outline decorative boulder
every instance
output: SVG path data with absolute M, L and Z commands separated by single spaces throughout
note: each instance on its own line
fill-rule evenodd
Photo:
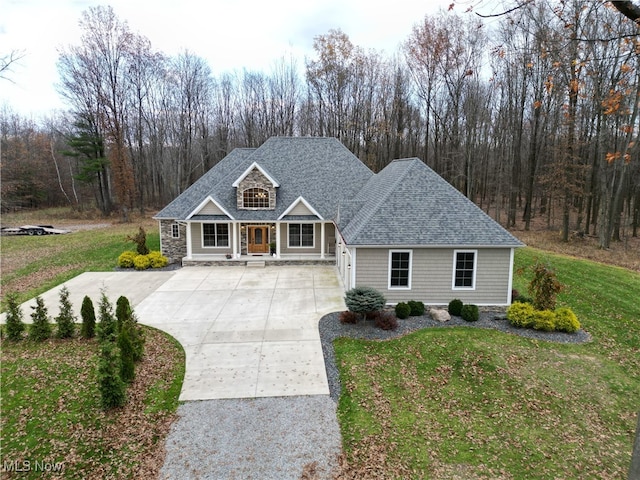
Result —
M 452 318 L 451 317 L 447 310 L 441 309 L 431 309 L 430 312 L 431 317 L 435 320 L 440 322 L 444 322 L 448 321 Z

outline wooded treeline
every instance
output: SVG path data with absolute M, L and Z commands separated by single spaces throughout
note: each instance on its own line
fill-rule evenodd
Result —
M 68 204 L 76 208 L 93 202 L 105 213 L 163 207 L 235 147 L 257 147 L 272 135 L 337 137 L 375 172 L 396 158 L 417 156 L 508 228 L 521 225 L 528 229 L 533 218 L 543 218 L 549 225 L 559 218 L 565 240 L 573 232 L 599 235 L 601 247 L 625 235 L 637 236 L 640 219 L 640 157 L 639 153 L 640 43 L 637 26 L 605 2 L 531 2 L 491 22 L 490 30 L 479 17 L 445 12 L 419 20 L 401 48 L 391 56 L 354 45 L 344 32 L 333 30 L 314 39 L 315 56 L 300 63 L 283 57 L 269 72 L 244 71 L 214 75 L 205 60 L 188 50 L 173 58 L 153 50 L 148 39 L 131 31 L 108 6 L 88 9 L 81 18 L 83 34 L 78 44 L 66 47 L 59 57 L 60 89 L 70 111 L 37 124 L 7 110 L 0 112 L 2 151 L 2 208 Z

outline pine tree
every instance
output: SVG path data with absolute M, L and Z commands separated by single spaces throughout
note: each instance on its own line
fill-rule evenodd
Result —
M 57 332 L 57 336 L 60 338 L 72 338 L 75 332 L 75 324 L 76 318 L 73 314 L 72 305 L 69 299 L 69 291 L 65 285 L 60 292 L 60 313 L 55 319 L 58 325 Z
M 6 331 L 8 340 L 13 341 L 20 341 L 23 337 L 23 333 L 25 329 L 25 325 L 23 321 L 23 314 L 19 303 L 17 294 L 13 293 L 7 295 L 6 299 L 7 303 L 6 326 Z
M 50 338 L 51 334 L 51 326 L 48 312 L 43 300 L 40 296 L 36 296 L 36 307 L 32 307 L 33 311 L 31 315 L 32 321 L 29 332 L 29 338 L 36 341 L 43 341 Z
M 81 336 L 86 339 L 93 338 L 95 335 L 95 326 L 96 322 L 95 311 L 93 303 L 90 297 L 85 296 L 82 303 L 81 312 L 82 321 L 81 332 Z

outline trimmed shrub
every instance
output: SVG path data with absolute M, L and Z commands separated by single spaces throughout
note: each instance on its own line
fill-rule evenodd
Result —
M 122 406 L 126 401 L 126 386 L 121 377 L 121 360 L 119 350 L 113 342 L 109 341 L 101 342 L 101 354 L 98 366 L 98 379 L 102 408 L 107 409 Z
M 29 332 L 29 338 L 36 341 L 43 341 L 49 339 L 51 336 L 51 327 L 50 320 L 47 309 L 42 298 L 39 296 L 36 297 L 36 307 L 32 307 L 34 310 L 31 315 L 32 321 Z
M 18 302 L 18 296 L 14 293 L 9 293 L 6 298 L 7 307 L 6 322 L 6 335 L 8 340 L 13 341 L 18 341 L 22 339 L 25 326 L 23 319 L 23 313 Z
M 55 318 L 57 325 L 57 334 L 58 338 L 72 338 L 75 332 L 75 324 L 76 318 L 73 314 L 72 305 L 69 299 L 69 291 L 65 285 L 60 291 L 59 297 L 60 301 L 59 315 Z
M 534 317 L 533 329 L 551 332 L 555 330 L 555 324 L 556 316 L 554 312 L 549 310 L 538 310 L 534 312 Z
M 461 310 L 461 317 L 465 320 L 469 322 L 476 322 L 479 318 L 479 309 L 477 305 L 471 304 L 464 304 Z
M 375 326 L 383 330 L 394 330 L 397 328 L 398 324 L 397 318 L 392 313 L 383 311 L 377 311 L 374 316 Z
M 535 311 L 533 306 L 529 303 L 516 302 L 507 308 L 507 318 L 512 326 L 523 328 L 529 328 L 533 326 L 534 322 L 534 315 Z
M 454 299 L 449 302 L 448 309 L 448 311 L 451 315 L 460 316 L 462 311 L 463 303 L 460 299 Z
M 150 264 L 151 268 L 162 268 L 168 266 L 168 258 L 164 256 L 158 251 L 153 251 L 148 254 L 149 261 L 150 259 Z
M 101 293 L 101 298 L 99 306 L 99 323 L 97 329 L 98 338 L 101 342 L 108 341 L 114 341 L 117 334 L 117 324 L 113 314 L 113 309 L 104 291 Z
M 85 296 L 82 303 L 81 310 L 82 325 L 81 326 L 81 336 L 86 339 L 93 338 L 95 335 L 95 326 L 96 322 L 95 311 L 93 303 L 90 297 Z
M 419 301 L 415 301 L 411 300 L 408 304 L 410 308 L 410 316 L 420 316 L 424 315 L 425 311 L 425 306 L 423 302 Z
M 143 270 L 148 269 L 151 265 L 151 260 L 150 260 L 148 255 L 137 255 L 134 259 L 134 268 L 137 270 Z
M 371 287 L 356 287 L 346 292 L 345 297 L 345 303 L 349 311 L 362 314 L 366 320 L 367 313 L 381 310 L 385 306 L 386 300 L 380 292 Z
M 118 259 L 118 266 L 122 268 L 133 268 L 135 259 L 138 254 L 132 251 L 126 251 L 121 253 Z
M 401 319 L 405 319 L 409 317 L 411 313 L 411 308 L 407 303 L 403 302 L 399 302 L 395 307 L 395 313 L 397 318 Z
M 358 314 L 355 313 L 347 310 L 340 313 L 339 317 L 339 321 L 344 324 L 356 324 L 358 320 Z
M 574 333 L 580 329 L 580 323 L 577 318 L 577 317 L 571 309 L 566 307 L 558 309 L 555 313 L 555 329 L 559 331 L 570 333 Z

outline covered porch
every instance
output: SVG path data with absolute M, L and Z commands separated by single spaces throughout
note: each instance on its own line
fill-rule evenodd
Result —
M 187 255 L 182 258 L 182 265 L 247 265 L 258 262 L 273 264 L 335 264 L 336 237 L 334 223 L 306 217 L 273 222 L 251 222 L 210 219 L 193 219 L 187 223 L 186 233 Z

